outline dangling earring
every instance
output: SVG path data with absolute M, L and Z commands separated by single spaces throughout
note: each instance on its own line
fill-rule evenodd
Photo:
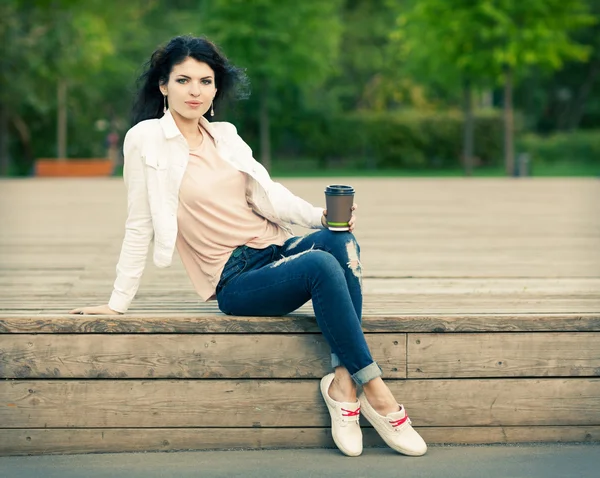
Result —
M 167 96 L 165 93 L 164 98 L 164 104 L 163 113 L 167 114 L 166 113 L 168 108 L 167 107 Z
M 214 116 L 214 112 L 213 101 L 215 100 L 211 101 L 211 114 L 210 112 L 211 117 Z

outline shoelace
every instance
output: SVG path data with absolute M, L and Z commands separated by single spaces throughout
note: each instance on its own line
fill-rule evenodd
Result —
M 346 412 L 347 413 L 342 413 L 342 416 L 345 417 L 359 417 L 360 413 L 360 407 L 359 407 L 355 410 L 349 410 L 341 408 L 342 412 Z
M 360 417 L 360 407 L 359 407 L 355 410 L 347 410 L 344 408 L 342 408 L 342 423 L 346 423 L 357 422 Z
M 407 416 L 404 417 L 404 418 L 396 420 L 390 421 L 390 423 L 394 428 L 398 427 L 402 425 L 406 422 L 408 421 L 410 423 L 409 417 Z

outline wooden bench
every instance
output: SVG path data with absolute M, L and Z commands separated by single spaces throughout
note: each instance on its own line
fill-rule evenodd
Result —
M 111 175 L 115 167 L 114 161 L 106 158 L 70 159 L 37 159 L 35 163 L 35 168 L 34 175 L 40 177 L 106 177 Z
M 17 317 L 0 319 L 0 424 L 0 450 L 5 454 L 83 452 L 333 446 L 328 427 L 328 415 L 318 391 L 318 381 L 329 369 L 329 350 L 313 319 L 308 314 L 273 318 L 247 318 L 218 315 L 98 318 L 88 317 Z M 364 326 L 369 343 L 394 393 L 405 404 L 415 425 L 429 443 L 508 443 L 538 441 L 600 441 L 600 314 L 517 315 L 365 317 Z M 371 428 L 365 430 L 366 445 L 383 445 Z
M 247 318 L 223 316 L 214 303 L 201 303 L 177 259 L 171 269 L 147 267 L 137 296 L 127 316 L 91 317 L 64 315 L 72 307 L 105 303 L 110 292 L 123 231 L 126 197 L 120 179 L 31 179 L 0 182 L 0 204 L 3 219 L 0 242 L 0 454 L 18 454 L 332 446 L 327 411 L 318 390 L 318 381 L 329 369 L 329 351 L 307 305 L 289 317 Z M 421 180 L 355 178 L 347 181 L 360 192 L 357 237 L 361 243 L 364 278 L 364 331 L 396 397 L 405 404 L 414 423 L 429 443 L 509 443 L 539 441 L 600 441 L 600 217 L 597 213 L 598 180 Z M 328 179 L 286 180 L 289 189 L 318 205 Z M 363 419 L 366 446 L 383 444 Z

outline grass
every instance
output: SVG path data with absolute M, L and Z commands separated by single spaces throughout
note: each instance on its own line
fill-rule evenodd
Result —
M 302 167 L 297 162 L 291 165 L 287 165 L 282 162 L 275 162 L 271 174 L 277 177 L 338 177 L 342 176 L 353 177 L 465 177 L 462 169 L 425 170 L 377 169 L 372 170 L 351 168 L 342 168 L 320 169 L 313 167 Z M 594 165 L 579 163 L 573 164 L 564 162 L 552 164 L 537 164 L 532 168 L 531 177 L 600 177 L 600 165 Z M 478 168 L 473 171 L 473 177 L 505 177 L 504 168 L 500 167 L 492 168 Z

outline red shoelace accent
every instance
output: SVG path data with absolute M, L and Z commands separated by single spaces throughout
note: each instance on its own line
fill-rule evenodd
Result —
M 359 416 L 360 414 L 360 407 L 353 411 L 352 410 L 340 409 L 344 412 L 348 412 L 346 413 L 342 413 L 342 416 L 350 417 L 353 416 Z
M 392 421 L 390 421 L 390 423 L 393 427 L 397 427 L 401 425 L 407 421 L 409 417 L 407 416 L 406 416 L 403 418 L 398 420 Z

